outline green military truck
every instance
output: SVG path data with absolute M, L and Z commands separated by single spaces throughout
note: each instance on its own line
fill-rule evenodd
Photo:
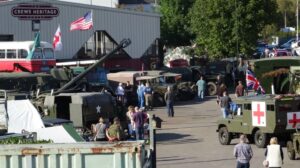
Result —
M 300 123 L 300 95 L 261 95 L 259 96 L 246 96 L 238 98 L 234 100 L 237 108 L 233 109 L 230 112 L 229 118 L 223 118 L 218 120 L 218 126 L 217 130 L 219 139 L 219 142 L 223 145 L 228 145 L 233 138 L 238 138 L 240 134 L 246 134 L 250 142 L 254 142 L 257 147 L 261 148 L 265 147 L 268 143 L 270 137 L 275 136 L 282 140 L 287 140 L 291 139 L 294 132 L 297 124 Z

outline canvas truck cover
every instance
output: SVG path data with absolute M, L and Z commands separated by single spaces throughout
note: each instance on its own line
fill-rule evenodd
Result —
M 8 100 L 7 103 L 7 109 L 9 118 L 8 125 L 8 133 L 22 133 L 22 129 L 30 132 L 38 131 L 37 130 L 45 127 L 38 112 L 34 106 L 33 106 L 29 100 Z
M 7 119 L 8 121 L 7 115 L 7 111 L 6 96 L 6 92 L 1 90 L 0 91 L 0 95 L 1 93 L 0 98 L 0 135 L 4 133 L 6 133 L 7 129 Z

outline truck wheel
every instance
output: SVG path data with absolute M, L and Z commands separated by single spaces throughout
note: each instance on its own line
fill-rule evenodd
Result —
M 216 84 L 212 82 L 208 82 L 207 85 L 207 92 L 209 96 L 212 96 L 217 94 L 217 88 Z
M 290 160 L 295 160 L 296 153 L 295 152 L 292 141 L 288 141 L 287 144 L 287 150 L 288 156 Z
M 219 135 L 218 133 L 219 139 L 220 144 L 225 145 L 229 145 L 232 139 L 232 134 L 228 132 L 227 128 L 225 127 L 221 127 L 219 130 Z
M 267 137 L 268 137 L 266 133 L 262 133 L 262 132 L 261 130 L 257 130 L 254 135 L 254 139 L 255 145 L 259 148 L 264 148 L 267 144 Z

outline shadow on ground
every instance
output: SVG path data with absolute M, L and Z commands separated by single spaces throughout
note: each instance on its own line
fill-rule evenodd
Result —
M 198 143 L 203 141 L 203 139 L 187 138 L 191 136 L 190 134 L 185 134 L 169 133 L 160 133 L 156 135 L 157 144 L 171 145 L 178 144 L 183 144 Z

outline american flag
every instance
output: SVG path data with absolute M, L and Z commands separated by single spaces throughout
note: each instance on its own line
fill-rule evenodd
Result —
M 246 75 L 246 80 L 247 88 L 250 89 L 254 89 L 256 92 L 259 88 L 261 92 L 263 94 L 265 94 L 265 91 L 260 84 L 260 83 L 255 76 L 254 73 L 249 70 L 247 70 Z
M 83 16 L 85 17 L 82 17 L 76 20 L 70 24 L 70 31 L 79 30 L 87 30 L 92 28 L 93 26 L 92 13 L 91 11 L 87 13 Z

